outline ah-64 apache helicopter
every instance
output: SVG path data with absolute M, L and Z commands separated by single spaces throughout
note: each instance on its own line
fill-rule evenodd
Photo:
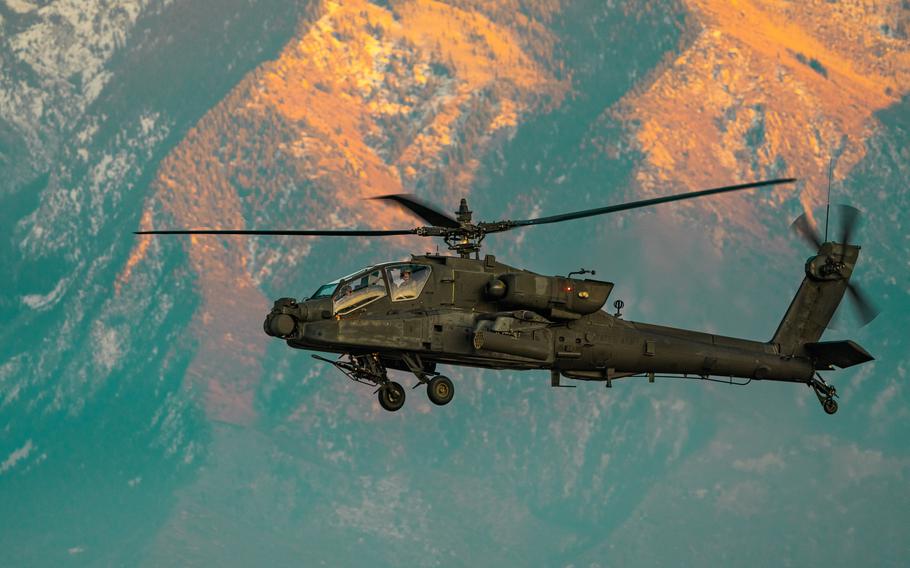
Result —
M 392 195 L 375 198 L 392 202 L 424 220 L 428 226 L 398 230 L 171 230 L 141 231 L 136 234 L 368 236 L 411 235 L 441 237 L 456 256 L 433 254 L 413 255 L 410 261 L 379 263 L 323 285 L 308 299 L 280 298 L 264 320 L 264 332 L 298 349 L 342 354 L 337 360 L 312 356 L 335 366 L 352 380 L 374 386 L 383 409 L 396 412 L 405 402 L 405 388 L 388 377 L 388 368 L 413 373 L 434 404 L 446 405 L 455 395 L 452 381 L 435 370 L 439 363 L 496 369 L 550 370 L 552 387 L 562 386 L 561 378 L 604 382 L 608 387 L 618 378 L 667 376 L 716 380 L 771 380 L 806 384 L 812 388 L 828 415 L 837 411 L 836 392 L 816 371 L 845 368 L 874 359 L 854 341 L 818 342 L 846 291 L 850 293 L 863 320 L 872 320 L 876 311 L 850 279 L 861 247 L 849 244 L 859 211 L 842 205 L 845 218 L 839 242 L 821 240 L 804 214 L 793 225 L 818 250 L 805 264 L 805 278 L 770 342 L 760 342 L 630 321 L 621 318 L 622 301 L 614 302 L 615 315 L 602 311 L 614 283 L 577 277 L 595 272 L 583 270 L 562 276 L 546 276 L 503 264 L 490 254 L 480 258 L 480 245 L 487 234 L 572 220 L 692 198 L 790 182 L 795 179 L 776 179 L 686 193 L 533 219 L 474 223 L 465 198 L 454 218 L 409 195 Z

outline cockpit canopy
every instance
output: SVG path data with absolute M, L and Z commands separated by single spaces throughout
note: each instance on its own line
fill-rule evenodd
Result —
M 426 283 L 429 279 L 431 272 L 430 267 L 426 265 L 410 263 L 399 263 L 401 264 L 390 265 L 385 268 L 391 292 L 391 300 L 394 302 L 410 300 L 416 299 L 421 293 Z
M 372 266 L 323 285 L 309 299 L 317 299 L 331 297 L 333 301 L 333 315 L 343 315 L 387 296 L 394 302 L 407 301 L 417 299 L 423 290 L 431 274 L 431 269 L 428 265 L 413 263 L 394 263 L 384 265 Z

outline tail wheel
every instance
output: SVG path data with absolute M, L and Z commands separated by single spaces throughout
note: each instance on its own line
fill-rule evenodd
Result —
M 393 412 L 399 410 L 404 405 L 405 399 L 405 392 L 402 386 L 398 383 L 393 381 L 382 386 L 378 392 L 378 399 L 382 408 L 388 411 Z
M 832 398 L 828 398 L 822 404 L 824 410 L 827 414 L 832 415 L 836 413 L 838 409 L 838 405 L 836 401 Z
M 440 406 L 448 404 L 452 399 L 454 395 L 454 387 L 452 382 L 449 378 L 440 375 L 435 377 L 429 381 L 427 389 L 428 398 L 435 404 Z

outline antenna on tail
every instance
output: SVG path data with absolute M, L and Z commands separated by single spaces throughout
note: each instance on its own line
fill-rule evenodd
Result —
M 826 208 L 825 231 L 825 235 L 824 242 L 827 242 L 828 238 L 828 227 L 830 207 L 830 197 L 832 176 L 834 164 L 834 156 L 832 156 L 829 163 L 828 182 Z

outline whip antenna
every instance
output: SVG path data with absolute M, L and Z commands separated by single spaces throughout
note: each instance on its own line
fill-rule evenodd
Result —
M 828 242 L 828 215 L 831 211 L 831 174 L 834 173 L 834 156 L 831 156 L 831 161 L 828 165 L 828 197 L 827 202 L 825 205 L 825 242 Z
M 825 233 L 824 241 L 827 242 L 828 238 L 828 226 L 830 207 L 830 196 L 832 176 L 834 164 L 834 157 L 832 156 L 829 163 L 828 182 L 826 205 Z

